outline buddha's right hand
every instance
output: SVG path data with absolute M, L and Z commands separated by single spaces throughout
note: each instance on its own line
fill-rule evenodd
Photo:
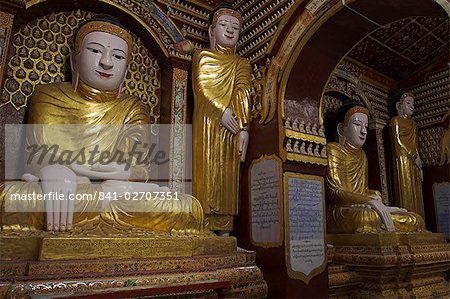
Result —
M 225 128 L 233 134 L 235 135 L 236 134 L 239 132 L 239 125 L 235 117 L 235 116 L 230 108 L 226 108 L 222 116 L 221 123 Z
M 68 200 L 75 195 L 77 184 L 77 176 L 72 170 L 67 167 L 60 165 L 50 165 L 42 168 L 39 174 L 41 182 L 41 186 L 45 197 L 45 205 L 47 225 L 47 231 L 64 231 L 72 229 L 74 206 L 74 200 Z
M 390 214 L 391 212 L 389 208 L 380 201 L 376 199 L 375 199 L 368 201 L 367 204 L 378 213 L 386 227 L 386 230 L 391 232 L 395 231 L 394 223 Z
M 169 192 L 170 190 L 168 187 L 162 186 L 152 183 L 147 183 L 126 181 L 112 180 L 106 180 L 101 185 L 103 194 L 108 195 L 104 198 L 115 198 L 113 199 L 124 197 L 137 195 L 139 196 L 145 193 L 152 192 Z M 103 200 L 102 205 L 102 211 L 109 205 L 109 200 Z
M 390 213 L 405 213 L 409 212 L 406 210 L 408 209 L 402 208 L 391 206 L 386 207 L 389 209 Z
M 99 164 L 87 165 L 75 163 L 71 164 L 72 170 L 77 174 L 81 176 L 85 176 L 89 178 L 107 180 L 126 180 L 130 177 L 131 169 L 126 165 L 128 164 L 124 163 L 111 162 L 107 164 Z
M 373 195 L 369 195 L 369 197 L 375 200 L 382 202 L 382 200 L 381 196 L 380 196 L 377 194 L 371 194 Z

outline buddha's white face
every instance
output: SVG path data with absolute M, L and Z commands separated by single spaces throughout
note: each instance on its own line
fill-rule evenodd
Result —
M 82 43 L 80 51 L 75 57 L 76 70 L 79 72 L 80 80 L 92 87 L 100 90 L 107 91 L 117 90 L 123 82 L 127 71 L 128 63 L 128 46 L 125 40 L 115 35 L 104 32 L 96 31 L 86 35 Z
M 411 116 L 413 115 L 414 111 L 414 97 L 410 96 L 406 96 L 399 104 L 399 114 L 403 114 L 410 117 Z
M 351 144 L 356 147 L 362 147 L 364 144 L 367 136 L 368 122 L 368 117 L 365 113 L 357 112 L 352 115 L 349 119 L 349 121 L 347 125 L 343 127 L 343 134 L 347 141 Z
M 210 37 L 213 41 L 212 44 L 216 43 L 223 47 L 233 48 L 237 43 L 239 38 L 240 28 L 240 24 L 239 20 L 235 17 L 230 15 L 221 15 L 218 19 L 215 27 L 210 29 Z

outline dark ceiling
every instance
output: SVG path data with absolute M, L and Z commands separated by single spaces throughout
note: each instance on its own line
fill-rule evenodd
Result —
M 353 47 L 348 56 L 353 59 L 395 80 L 402 80 L 433 61 L 438 57 L 449 52 L 449 31 L 450 19 L 442 17 L 431 17 L 420 16 L 402 19 L 385 26 L 369 34 L 356 45 Z

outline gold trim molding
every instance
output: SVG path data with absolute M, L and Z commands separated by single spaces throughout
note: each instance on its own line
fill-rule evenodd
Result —
M 293 138 L 305 141 L 308 141 L 313 142 L 317 144 L 321 144 L 326 145 L 326 138 L 324 137 L 307 134 L 288 129 L 285 129 L 287 138 Z
M 322 158 L 304 155 L 300 154 L 292 153 L 287 153 L 286 155 L 286 159 L 291 161 L 302 162 L 307 163 L 320 165 L 327 166 L 328 164 L 328 162 L 326 158 Z

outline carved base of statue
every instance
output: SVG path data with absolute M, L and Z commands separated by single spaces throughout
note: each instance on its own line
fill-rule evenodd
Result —
M 267 296 L 267 286 L 260 270 L 255 263 L 255 253 L 243 250 L 236 251 L 235 239 L 210 236 L 211 240 L 181 237 L 164 238 L 159 237 L 146 239 L 128 238 L 128 247 L 116 248 L 116 251 L 133 251 L 140 253 L 154 252 L 144 258 L 122 259 L 113 258 L 105 259 L 26 260 L 0 261 L 0 298 L 20 298 L 32 296 L 53 297 L 82 295 L 113 296 L 119 298 L 157 296 L 217 297 L 221 293 L 230 297 L 259 298 Z M 163 250 L 171 248 L 169 255 L 178 255 L 178 257 L 166 258 L 153 258 L 164 254 Z M 110 248 L 106 247 L 104 252 L 97 248 L 96 253 L 107 255 Z M 66 250 L 68 243 L 60 245 L 59 250 Z M 28 245 L 30 240 L 23 240 L 22 248 Z M 177 247 L 168 246 L 167 242 L 178 243 Z M 107 240 L 96 240 L 104 245 Z M 227 254 L 218 254 L 219 251 L 228 251 Z M 151 249 L 144 249 L 148 244 Z M 42 246 L 47 243 L 43 239 Z M 225 244 L 224 249 L 219 248 Z M 156 245 L 151 245 L 154 241 Z
M 363 207 L 356 207 L 345 206 L 341 207 L 333 207 L 328 210 L 327 217 L 328 233 L 374 233 L 386 231 L 386 227 L 378 213 L 374 209 Z M 403 213 L 390 213 L 394 225 L 395 231 L 404 232 L 416 232 L 425 230 L 425 224 L 423 219 L 418 214 L 411 212 Z
M 348 268 L 348 266 L 334 263 L 333 259 L 335 254 L 335 250 L 334 246 L 328 244 L 327 247 L 328 269 L 328 278 L 329 298 L 351 298 L 351 295 L 355 293 L 360 288 L 361 278 L 359 274 L 355 271 Z
M 328 242 L 334 245 L 335 251 L 333 262 L 344 265 L 357 272 L 361 278 L 360 288 L 350 297 L 365 298 L 419 298 L 444 297 L 450 294 L 449 284 L 445 277 L 445 273 L 450 267 L 450 245 L 445 241 L 445 237 L 441 234 L 427 233 L 396 233 L 361 234 L 328 234 Z
M 120 235 L 105 236 L 75 233 L 55 233 L 54 232 L 31 232 L 27 235 L 1 232 L 0 237 L 0 242 L 2 246 L 0 253 L 0 260 L 45 260 L 86 259 L 111 258 L 117 259 L 130 258 L 162 258 L 194 256 L 216 254 L 216 255 L 236 253 L 236 239 L 232 237 L 220 238 L 212 234 L 205 234 L 188 236 L 184 234 L 177 235 L 161 233 L 143 232 L 139 234 L 135 232 L 124 233 Z

